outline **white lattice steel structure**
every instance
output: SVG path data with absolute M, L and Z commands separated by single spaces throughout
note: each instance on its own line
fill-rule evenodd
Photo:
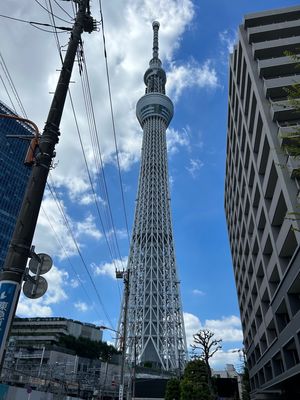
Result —
M 129 361 L 142 365 L 148 364 L 166 370 L 182 370 L 186 360 L 186 342 L 178 279 L 177 275 L 170 210 L 170 198 L 168 178 L 166 135 L 166 130 L 173 116 L 173 103 L 165 94 L 166 73 L 161 66 L 161 62 L 158 56 L 158 38 L 159 22 L 153 22 L 153 57 L 144 76 L 144 81 L 146 85 L 146 94 L 137 102 L 136 113 L 143 130 L 143 141 L 138 193 L 130 252 L 128 263 L 129 279 L 129 294 L 127 318 L 127 329 L 126 350 Z M 123 309 L 120 327 L 121 331 L 124 318 L 124 309 Z

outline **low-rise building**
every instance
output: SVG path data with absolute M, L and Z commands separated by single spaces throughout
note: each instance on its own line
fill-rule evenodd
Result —
M 48 317 L 26 318 L 22 318 L 16 317 L 13 323 L 10 336 L 16 340 L 19 345 L 28 345 L 32 344 L 36 347 L 40 346 L 44 346 L 47 344 L 58 344 L 61 337 L 71 335 L 77 338 L 81 337 L 96 341 L 102 341 L 102 331 L 100 327 L 90 323 L 85 323 L 70 319 L 59 317 Z

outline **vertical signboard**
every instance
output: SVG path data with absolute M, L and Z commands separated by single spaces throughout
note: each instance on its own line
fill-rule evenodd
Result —
M 1 281 L 0 284 L 0 362 L 2 362 L 5 347 L 13 312 L 19 295 L 20 284 L 16 282 L 10 281 Z

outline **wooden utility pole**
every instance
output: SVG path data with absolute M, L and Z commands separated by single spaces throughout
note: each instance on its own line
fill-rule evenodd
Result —
M 79 42 L 83 31 L 91 33 L 95 28 L 95 23 L 90 14 L 89 0 L 74 0 L 78 5 L 78 10 L 76 16 L 75 22 L 72 28 L 67 50 L 58 82 L 43 133 L 40 138 L 38 145 L 34 163 L 18 218 L 3 269 L 0 274 L 0 365 L 2 364 L 5 347 L 11 324 L 14 317 L 19 298 L 28 259 L 32 254 L 31 249 L 33 237 L 45 188 L 48 175 L 55 153 L 55 146 L 58 142 L 59 138 L 59 127 L 69 86 L 70 79 Z

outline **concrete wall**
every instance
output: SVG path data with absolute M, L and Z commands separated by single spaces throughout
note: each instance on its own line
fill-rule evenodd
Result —
M 12 387 L 7 385 L 1 384 L 0 385 L 0 400 L 55 400 L 56 397 L 52 393 L 42 392 L 34 390 L 30 393 L 27 392 L 29 391 L 25 388 Z M 82 400 L 81 398 L 69 397 L 65 397 L 65 400 Z

